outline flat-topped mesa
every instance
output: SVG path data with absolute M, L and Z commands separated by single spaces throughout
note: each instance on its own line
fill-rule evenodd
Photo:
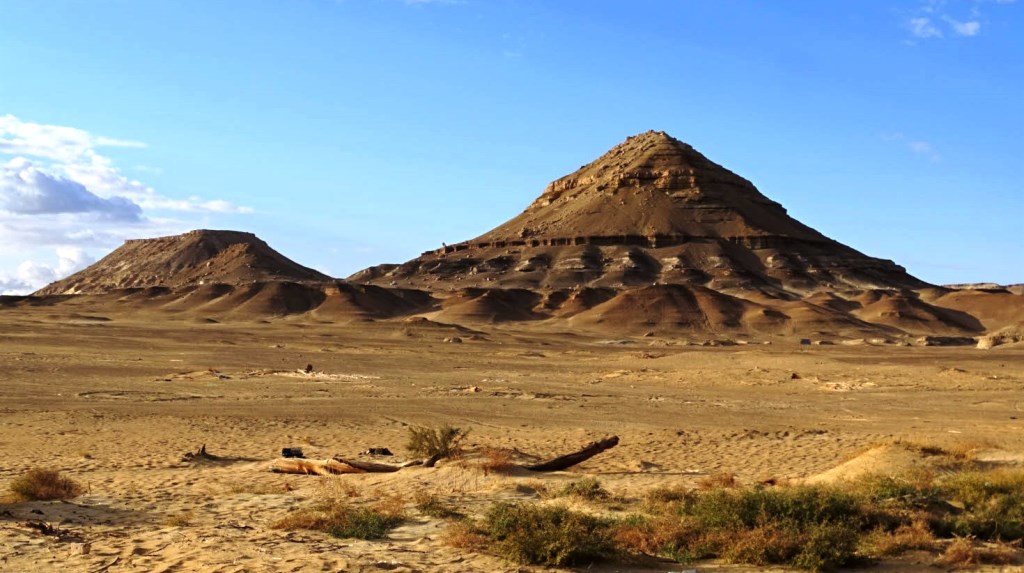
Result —
M 41 289 L 35 294 L 95 294 L 123 288 L 177 287 L 209 283 L 239 284 L 268 281 L 319 282 L 332 280 L 328 276 L 294 262 L 273 249 L 255 235 L 247 232 L 216 230 L 194 230 L 179 235 L 142 239 L 127 240 L 123 245 L 90 267 Z
M 653 282 L 697 284 L 719 288 L 764 288 L 805 292 L 825 289 L 914 288 L 925 285 L 893 262 L 869 257 L 835 241 L 790 217 L 782 206 L 761 194 L 751 182 L 710 160 L 690 146 L 662 132 L 650 131 L 626 139 L 591 163 L 549 184 L 542 194 L 519 215 L 479 237 L 430 251 L 404 265 L 375 267 L 352 276 L 353 280 L 378 281 L 419 287 L 457 282 L 459 286 L 520 286 L 530 288 L 585 286 L 648 285 Z

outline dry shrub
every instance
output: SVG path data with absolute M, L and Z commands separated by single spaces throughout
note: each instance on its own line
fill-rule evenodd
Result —
M 971 440 L 960 440 L 945 448 L 946 454 L 958 460 L 969 461 L 976 461 L 978 452 L 995 447 L 995 442 L 985 439 L 973 439 Z
M 900 525 L 894 531 L 887 531 L 881 528 L 875 529 L 864 536 L 860 543 L 860 552 L 867 557 L 880 558 L 897 556 L 911 550 L 924 550 L 931 551 L 937 548 L 938 542 L 935 536 L 923 519 L 918 519 L 909 524 Z
M 25 501 L 40 501 L 72 499 L 84 493 L 84 488 L 72 479 L 62 476 L 59 471 L 35 468 L 30 470 L 10 483 L 9 490 L 11 499 L 16 502 Z
M 470 521 L 455 521 L 450 523 L 444 533 L 443 538 L 444 543 L 454 548 L 469 552 L 481 552 L 485 551 L 488 545 L 488 540 Z
M 677 560 L 686 558 L 682 553 L 688 541 L 694 534 L 692 528 L 686 526 L 678 515 L 664 514 L 651 518 L 640 515 L 632 515 L 617 524 L 614 529 L 614 539 L 617 546 L 628 553 L 639 553 Z
M 970 538 L 960 537 L 955 539 L 947 547 L 941 556 L 937 558 L 935 564 L 955 569 L 962 569 L 976 566 L 979 562 L 979 558 L 977 552 L 975 551 L 973 542 Z
M 739 483 L 733 474 L 724 472 L 720 472 L 703 477 L 697 484 L 698 488 L 702 490 L 725 489 L 733 489 L 739 487 Z
M 517 467 L 514 461 L 514 450 L 506 448 L 497 448 L 489 447 L 484 449 L 480 452 L 482 459 L 477 466 L 487 475 L 494 473 L 501 474 L 508 473 Z
M 409 440 L 406 447 L 414 455 L 425 457 L 432 457 L 449 458 L 457 456 L 461 452 L 460 444 L 469 433 L 468 429 L 464 430 L 446 423 L 439 426 L 409 426 Z
M 973 568 L 979 565 L 1008 565 L 1016 562 L 1021 556 L 1019 549 L 1003 544 L 982 545 L 970 537 L 956 537 L 947 547 L 945 551 L 936 559 L 935 564 L 952 569 L 966 569 Z

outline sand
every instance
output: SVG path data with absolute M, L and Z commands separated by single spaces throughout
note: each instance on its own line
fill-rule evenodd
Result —
M 444 521 L 420 516 L 411 505 L 416 491 L 430 491 L 472 513 L 497 500 L 534 499 L 536 486 L 595 476 L 612 493 L 634 498 L 653 486 L 692 485 L 709 475 L 726 471 L 744 483 L 812 478 L 857 459 L 882 472 L 892 460 L 874 446 L 900 440 L 950 447 L 972 445 L 1009 464 L 1019 464 L 1024 450 L 1024 349 L 872 346 L 800 346 L 796 338 L 776 337 L 771 345 L 697 346 L 669 337 L 604 338 L 500 326 L 475 327 L 475 331 L 402 320 L 342 323 L 290 320 L 213 323 L 163 319 L 143 312 L 97 315 L 28 307 L 0 309 L 0 490 L 33 466 L 58 469 L 87 487 L 87 493 L 69 502 L 29 502 L 0 505 L 0 571 L 529 571 L 491 556 L 463 552 L 443 544 Z M 466 462 L 385 473 L 324 477 L 272 474 L 267 469 L 283 447 L 301 447 L 309 458 L 354 457 L 369 447 L 388 447 L 402 460 L 409 425 L 442 423 L 469 428 L 468 457 L 485 447 L 514 448 L 538 459 L 560 454 L 607 435 L 620 436 L 620 445 L 570 470 L 547 475 L 488 475 Z M 340 540 L 315 532 L 275 530 L 270 524 L 296 508 L 307 507 L 327 493 L 345 492 L 357 504 L 400 495 L 411 518 L 383 541 Z M 665 565 L 606 565 L 599 571 L 748 571 L 765 569 L 709 563 Z M 871 571 L 932 570 L 929 559 L 911 556 Z M 182 455 L 204 444 L 221 462 L 181 462 Z M 63 536 L 44 535 L 25 525 L 34 520 L 60 527 Z M 455 332 L 464 343 L 443 343 Z M 310 363 L 314 374 L 299 373 Z

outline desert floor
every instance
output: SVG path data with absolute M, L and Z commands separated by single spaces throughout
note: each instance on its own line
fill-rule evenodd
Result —
M 410 519 L 383 541 L 338 540 L 319 533 L 272 530 L 272 522 L 334 489 L 360 502 L 398 495 L 410 504 L 415 491 L 430 491 L 473 513 L 500 499 L 531 499 L 537 486 L 593 476 L 614 493 L 630 497 L 657 486 L 694 483 L 711 473 L 732 472 L 743 482 L 815 476 L 857 456 L 873 445 L 897 439 L 950 447 L 979 447 L 995 458 L 1020 461 L 1024 445 L 1024 348 L 930 348 L 886 346 L 802 346 L 782 336 L 769 345 L 705 347 L 665 338 L 606 339 L 498 326 L 478 326 L 475 333 L 427 321 L 320 323 L 287 320 L 217 323 L 129 313 L 96 315 L 80 308 L 0 308 L 0 489 L 32 467 L 57 468 L 89 488 L 72 502 L 27 502 L 0 506 L 0 571 L 529 571 L 494 557 L 463 552 L 443 544 L 444 522 L 409 512 Z M 466 448 L 505 447 L 542 458 L 571 451 L 594 439 L 617 434 L 622 444 L 566 472 L 533 476 L 485 474 L 470 463 L 443 462 L 438 468 L 324 478 L 270 473 L 267 468 L 283 447 L 301 447 L 308 457 L 353 456 L 370 447 L 386 447 L 404 457 L 408 426 L 442 422 L 471 429 Z M 600 571 L 752 571 L 716 563 L 682 564 L 606 565 Z M 872 571 L 935 570 L 912 558 L 872 567 Z M 204 444 L 224 462 L 186 463 L 181 456 Z M 64 537 L 44 535 L 24 525 L 33 519 L 61 527 Z M 298 373 L 311 363 L 314 375 Z M 462 344 L 442 342 L 455 335 Z

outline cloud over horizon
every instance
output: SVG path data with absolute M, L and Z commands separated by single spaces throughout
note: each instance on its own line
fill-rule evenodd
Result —
M 952 37 L 970 38 L 980 35 L 985 14 L 984 5 L 993 3 L 1003 5 L 1013 4 L 1017 0 L 922 0 L 914 10 L 904 19 L 904 26 L 913 38 L 925 40 Z
M 162 195 L 150 186 L 121 172 L 110 158 L 100 153 L 101 148 L 125 148 L 144 149 L 146 144 L 138 141 L 98 136 L 77 128 L 28 122 L 9 114 L 0 116 L 0 255 L 23 255 L 43 247 L 55 249 L 58 261 L 54 264 L 24 259 L 14 271 L 0 272 L 0 294 L 20 294 L 32 291 L 77 270 L 81 261 L 92 262 L 92 256 L 81 249 L 114 247 L 127 238 L 182 231 L 190 227 L 189 222 L 176 219 L 174 213 L 203 214 L 247 213 L 253 210 L 221 199 L 210 199 L 192 196 L 183 198 Z

